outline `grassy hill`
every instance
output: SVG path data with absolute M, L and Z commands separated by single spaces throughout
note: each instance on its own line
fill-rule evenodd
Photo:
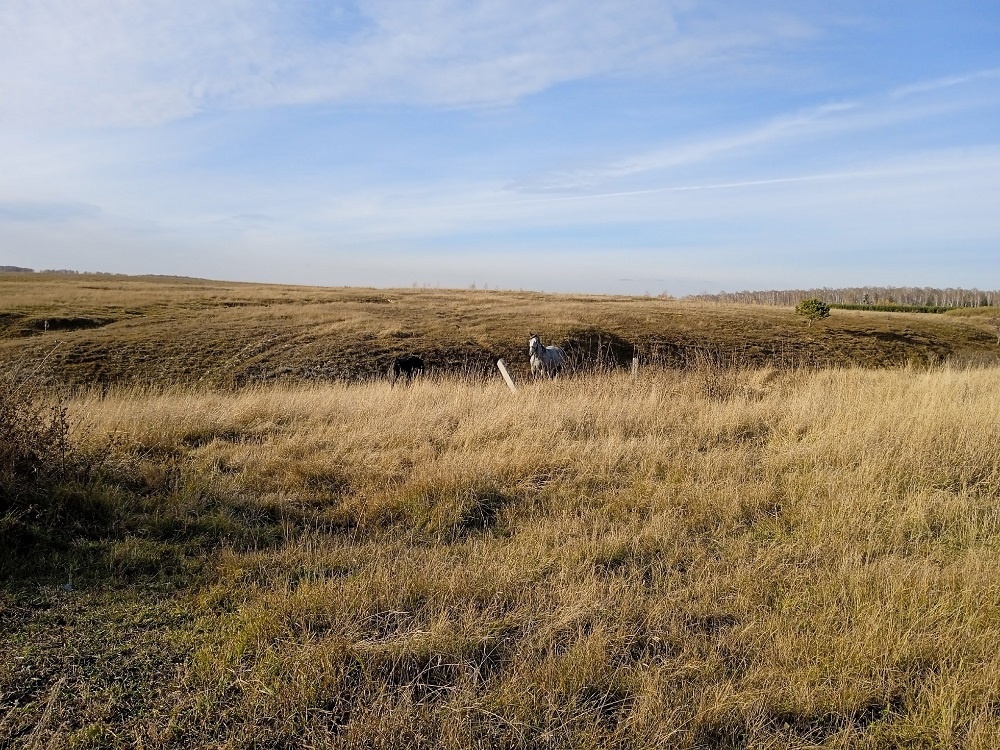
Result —
M 0 747 L 145 748 L 993 748 L 1000 745 L 1000 568 L 1000 406 L 997 364 L 971 365 L 995 357 L 996 341 L 984 319 L 838 311 L 811 328 L 787 310 L 690 304 L 661 300 L 471 292 L 324 290 L 173 280 L 49 278 L 2 282 L 6 327 L 0 395 Z M 478 377 L 496 353 L 519 363 L 529 329 L 576 347 L 582 372 L 555 382 L 527 383 L 514 395 L 495 377 Z M 389 355 L 403 350 L 425 354 L 441 375 L 401 388 L 373 378 Z M 600 338 L 604 360 L 630 358 L 635 345 L 647 362 L 637 377 L 596 363 L 581 331 Z M 877 364 L 911 361 L 919 368 L 791 367 L 796 361 Z
M 9 362 L 19 358 L 30 364 L 46 360 L 45 373 L 72 384 L 200 383 L 226 386 L 274 380 L 360 380 L 383 374 L 394 356 L 412 352 L 422 355 L 431 367 L 445 372 L 490 373 L 498 356 L 525 372 L 527 333 L 539 331 L 546 342 L 564 344 L 581 366 L 630 362 L 635 354 L 645 361 L 674 365 L 705 357 L 743 364 L 874 366 L 915 363 L 995 361 L 1000 350 L 988 318 L 836 310 L 828 320 L 809 326 L 789 308 L 685 302 L 651 298 L 557 295 L 517 292 L 341 289 L 255 285 L 168 278 L 0 274 L 0 357 Z

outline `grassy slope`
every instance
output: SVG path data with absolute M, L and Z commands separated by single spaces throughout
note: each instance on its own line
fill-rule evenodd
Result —
M 644 369 L 636 382 L 612 373 L 526 387 L 514 398 L 500 384 L 444 379 L 393 389 L 384 383 L 261 384 L 237 391 L 182 386 L 79 391 L 69 403 L 76 444 L 101 464 L 87 482 L 55 489 L 62 523 L 19 539 L 6 524 L 0 571 L 0 747 L 284 747 L 309 742 L 321 747 L 995 747 L 1000 743 L 999 572 L 1000 414 L 995 368 L 795 371 L 722 369 L 704 364 L 682 371 Z M 484 293 L 411 292 L 413 305 L 342 300 L 386 293 L 154 282 L 128 281 L 117 302 L 104 289 L 79 291 L 57 278 L 65 317 L 100 316 L 126 304 L 125 319 L 102 328 L 61 334 L 70 351 L 125 351 L 145 340 L 151 361 L 112 366 L 96 358 L 106 376 L 150 381 L 183 350 L 202 371 L 223 372 L 207 339 L 227 346 L 218 318 L 276 333 L 320 309 L 319 329 L 343 315 L 343 336 L 317 335 L 335 353 L 367 329 L 375 343 L 447 329 L 432 313 L 456 317 L 484 349 L 519 352 L 522 328 L 652 320 L 643 331 L 725 342 L 761 329 L 823 338 L 781 309 L 693 307 L 654 300 L 538 300 L 528 313 L 515 295 L 498 296 L 495 310 Z M 963 320 L 834 314 L 830 328 L 922 336 L 958 351 L 988 351 L 988 334 Z M 226 308 L 270 295 L 328 294 L 340 301 Z M 88 364 L 51 355 L 52 376 L 81 381 Z M 51 350 L 50 337 L 32 336 L 9 341 L 2 356 L 20 359 L 28 346 Z M 48 315 L 33 289 L 4 303 L 30 316 Z M 170 333 L 166 318 L 184 322 L 191 334 Z M 156 347 L 145 326 L 164 334 Z
M 392 390 L 387 384 L 272 386 L 233 393 L 174 391 L 82 395 L 70 403 L 81 444 L 98 450 L 116 435 L 100 483 L 88 489 L 90 504 L 106 504 L 105 524 L 65 546 L 37 547 L 31 566 L 7 581 L 0 644 L 0 736 L 47 745 L 280 747 L 304 741 L 327 747 L 726 747 L 995 747 L 1000 740 L 1000 664 L 995 647 L 1000 618 L 996 549 L 1000 539 L 1000 403 L 995 394 L 996 370 L 941 371 L 648 371 L 637 382 L 611 375 L 532 386 L 514 398 L 500 386 L 440 380 Z M 58 587 L 73 572 L 74 592 Z
M 432 367 L 448 371 L 487 372 L 501 355 L 516 367 L 526 368 L 525 344 L 528 332 L 540 331 L 546 341 L 567 344 L 578 359 L 593 362 L 600 353 L 628 362 L 636 351 L 647 360 L 683 361 L 698 351 L 745 363 L 871 365 L 951 361 L 996 361 L 995 335 L 985 318 L 835 311 L 827 321 L 808 326 L 787 308 L 699 304 L 640 298 L 556 296 L 517 292 L 336 289 L 250 285 L 193 280 L 11 275 L 0 276 L 0 359 L 36 362 L 47 357 L 46 373 L 74 383 L 202 383 L 225 385 L 280 379 L 360 379 L 383 373 L 394 355 L 420 353 Z M 45 320 L 51 321 L 49 333 L 40 333 Z

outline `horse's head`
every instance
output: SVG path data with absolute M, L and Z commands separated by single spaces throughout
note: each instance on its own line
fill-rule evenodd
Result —
M 541 344 L 538 334 L 532 333 L 528 341 L 528 350 L 529 356 L 534 356 L 540 352 Z

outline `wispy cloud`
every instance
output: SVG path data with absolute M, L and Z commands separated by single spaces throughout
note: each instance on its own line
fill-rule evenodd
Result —
M 412 247 L 414 243 L 454 244 L 454 237 L 464 237 L 467 247 L 484 248 L 505 240 L 515 245 L 539 241 L 548 250 L 558 245 L 631 243 L 627 237 L 659 227 L 654 233 L 670 239 L 678 227 L 698 226 L 697 233 L 712 236 L 722 227 L 740 226 L 749 234 L 763 233 L 779 246 L 794 226 L 813 236 L 816 242 L 827 243 L 831 237 L 850 237 L 852 243 L 864 244 L 869 236 L 894 235 L 898 241 L 925 241 L 998 234 L 1000 219 L 989 207 L 1000 193 L 1000 146 L 915 152 L 870 162 L 861 168 L 802 173 L 783 177 L 668 184 L 653 188 L 566 195 L 527 196 L 511 192 L 498 184 L 466 182 L 388 186 L 359 193 L 346 188 L 320 196 L 302 189 L 289 196 L 294 206 L 282 222 L 274 222 L 268 230 L 290 243 L 293 236 L 310 235 L 335 247 Z M 202 219 L 191 215 L 185 224 L 193 229 Z M 879 217 L 906 217 L 905 221 L 885 221 Z M 243 196 L 249 203 L 258 200 L 252 195 Z
M 944 89 L 958 87 L 968 83 L 1000 79 L 1000 68 L 992 68 L 959 75 L 941 77 L 906 85 L 893 90 L 889 95 L 894 98 L 902 98 L 918 94 L 924 94 Z
M 0 221 L 33 222 L 43 223 L 72 221 L 83 219 L 92 219 L 100 216 L 102 212 L 100 207 L 95 205 L 81 202 L 10 201 L 0 201 Z
M 1000 90 L 985 92 L 978 87 L 964 97 L 933 98 L 937 92 L 971 83 L 1000 79 L 1000 69 L 989 69 L 965 75 L 919 82 L 884 93 L 850 101 L 836 101 L 773 117 L 762 123 L 746 126 L 741 130 L 673 143 L 601 164 L 521 179 L 508 185 L 512 191 L 531 193 L 565 193 L 593 191 L 623 178 L 651 173 L 668 174 L 673 168 L 727 161 L 736 165 L 742 155 L 775 152 L 786 153 L 807 143 L 838 140 L 843 159 L 844 136 L 853 135 L 855 143 L 863 143 L 863 137 L 897 125 L 930 119 L 945 113 L 994 105 L 1000 100 Z
M 612 179 L 706 161 L 743 149 L 792 139 L 817 130 L 821 127 L 828 128 L 831 116 L 855 109 L 860 105 L 856 102 L 838 102 L 779 117 L 739 132 L 669 146 L 629 156 L 601 166 L 552 174 L 542 178 L 512 184 L 510 189 L 528 192 L 562 191 L 583 189 Z
M 639 0 L 624 5 L 594 0 L 438 0 L 416 3 L 387 0 L 332 4 L 315 0 L 153 0 L 141 3 L 110 3 L 105 0 L 78 0 L 72 3 L 17 2 L 0 4 L 0 117 L 9 122 L 68 126 L 149 125 L 218 109 L 316 102 L 371 102 L 458 106 L 503 104 L 567 81 L 628 71 L 662 72 L 673 67 L 719 62 L 721 56 L 807 35 L 807 25 L 790 14 L 739 16 L 700 2 Z

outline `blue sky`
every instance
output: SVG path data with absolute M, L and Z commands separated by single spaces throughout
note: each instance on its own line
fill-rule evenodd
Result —
M 5 0 L 0 12 L 0 264 L 329 285 L 488 287 L 648 294 L 866 284 L 1000 288 L 1000 4 L 992 2 L 797 2 L 522 0 L 312 2 L 308 0 L 75 0 Z

